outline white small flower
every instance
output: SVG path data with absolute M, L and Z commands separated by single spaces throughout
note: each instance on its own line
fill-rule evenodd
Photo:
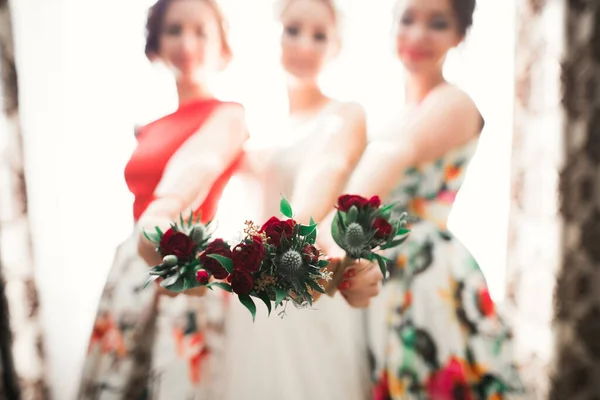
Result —
M 331 281 L 333 278 L 333 273 L 332 271 L 328 271 L 326 268 L 322 268 L 320 272 L 321 272 L 321 277 L 327 282 Z

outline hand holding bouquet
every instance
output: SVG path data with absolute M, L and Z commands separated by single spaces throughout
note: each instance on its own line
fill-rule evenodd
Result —
M 382 205 L 379 196 L 374 196 L 369 199 L 356 195 L 346 195 L 338 197 L 337 210 L 331 226 L 331 235 L 338 246 L 346 252 L 346 256 L 337 270 L 327 291 L 330 296 L 334 294 L 344 275 L 344 271 L 357 260 L 364 259 L 371 261 L 377 261 L 384 277 L 387 277 L 387 259 L 374 251 L 383 250 L 395 247 L 403 243 L 407 238 L 410 232 L 405 226 L 407 222 L 407 216 L 405 212 L 397 218 L 392 218 L 392 209 L 394 205 Z

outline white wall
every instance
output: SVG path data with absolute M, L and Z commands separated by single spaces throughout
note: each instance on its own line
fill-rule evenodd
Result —
M 174 108 L 174 95 L 167 77 L 149 66 L 143 55 L 144 10 L 152 0 L 115 0 L 14 0 L 17 42 L 31 211 L 34 227 L 34 241 L 52 384 L 56 399 L 72 399 L 96 307 L 116 245 L 129 234 L 131 198 L 123 182 L 123 168 L 134 145 L 132 127 L 134 123 L 146 122 Z M 481 0 L 472 35 L 464 49 L 453 57 L 447 73 L 472 94 L 480 106 L 487 122 L 480 153 L 476 159 L 452 218 L 451 226 L 480 260 L 495 298 L 503 298 L 508 200 L 509 155 L 512 125 L 513 59 L 513 2 Z M 390 54 L 390 1 L 345 0 L 345 25 L 354 29 L 346 34 L 346 48 L 325 79 L 327 88 L 334 96 L 361 101 L 370 113 L 372 125 L 376 129 L 379 118 L 394 112 L 402 103 L 402 73 Z M 278 80 L 275 30 L 271 20 L 271 0 L 222 0 L 231 20 L 233 45 L 238 57 L 216 87 L 221 97 L 240 100 L 247 105 L 252 132 L 270 136 L 269 119 L 285 110 L 285 99 Z

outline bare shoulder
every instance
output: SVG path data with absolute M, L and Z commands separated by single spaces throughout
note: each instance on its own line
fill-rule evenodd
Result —
M 366 113 L 364 107 L 360 104 L 356 102 L 348 101 L 346 102 L 341 102 L 338 108 L 338 114 L 342 116 L 343 118 L 358 121 L 366 121 Z
M 218 106 L 215 110 L 213 114 L 213 118 L 218 119 L 226 119 L 243 120 L 245 117 L 245 110 L 243 106 L 238 103 L 228 102 L 224 102 Z
M 453 114 L 462 117 L 469 117 L 482 118 L 479 110 L 473 99 L 463 90 L 451 84 L 444 84 L 436 88 L 428 95 L 423 104 L 427 108 L 437 108 L 442 106 Z
M 243 140 L 247 139 L 247 132 L 245 110 L 243 106 L 237 103 L 222 103 L 217 106 L 208 120 L 201 129 L 202 133 L 210 132 L 210 136 L 217 136 L 236 140 L 240 139 Z

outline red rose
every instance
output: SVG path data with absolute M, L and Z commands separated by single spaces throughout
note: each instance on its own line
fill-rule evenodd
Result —
M 258 271 L 265 255 L 265 249 L 262 240 L 258 237 L 253 237 L 251 242 L 244 242 L 237 245 L 232 252 L 232 257 L 234 269 L 242 269 L 250 272 L 254 272 Z
M 392 227 L 384 218 L 378 217 L 374 219 L 373 227 L 375 230 L 375 238 L 380 239 L 387 239 L 392 233 Z
M 228 279 L 231 284 L 232 289 L 234 293 L 241 294 L 247 294 L 252 291 L 254 284 L 254 279 L 249 271 L 241 269 L 234 269 Z
M 159 247 L 162 256 L 171 255 L 175 255 L 180 260 L 185 260 L 193 255 L 194 248 L 194 244 L 190 238 L 185 234 L 181 232 L 175 231 L 172 228 L 165 232 L 160 242 Z
M 319 258 L 319 251 L 313 246 L 314 245 L 308 244 L 303 248 L 302 254 L 303 253 L 306 262 L 313 264 L 317 263 Z
M 369 201 L 369 207 L 376 209 L 380 207 L 381 203 L 379 196 L 372 196 Z
M 205 285 L 209 282 L 209 273 L 205 270 L 198 270 L 196 274 L 196 279 L 200 284 Z
M 358 209 L 364 208 L 369 205 L 369 200 L 363 197 L 356 195 L 343 195 L 338 198 L 338 203 L 337 207 L 340 211 L 344 212 L 348 212 L 353 205 Z
M 279 246 L 282 237 L 285 236 L 288 240 L 292 238 L 294 226 L 296 225 L 295 221 L 290 219 L 286 220 L 280 220 L 276 217 L 272 217 L 261 227 L 260 232 L 266 234 L 270 243 L 276 246 Z
M 216 260 L 207 256 L 214 254 L 219 255 L 232 259 L 232 253 L 228 244 L 221 239 L 216 239 L 210 243 L 205 251 L 200 255 L 199 259 L 201 263 L 204 268 L 212 273 L 216 279 L 223 279 L 227 277 L 228 273 L 222 265 Z

